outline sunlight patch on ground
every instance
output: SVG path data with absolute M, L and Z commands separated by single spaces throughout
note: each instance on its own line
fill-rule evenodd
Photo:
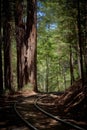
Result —
M 29 90 L 24 90 L 26 91 L 20 91 L 20 94 L 25 97 L 32 96 L 32 95 L 36 95 L 37 94 L 33 91 Z
M 29 130 L 29 128 L 21 127 L 17 128 L 13 128 L 12 130 Z

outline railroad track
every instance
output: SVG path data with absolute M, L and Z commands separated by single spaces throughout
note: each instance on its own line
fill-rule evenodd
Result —
M 23 120 L 19 120 L 21 119 L 17 116 L 19 115 L 16 115 L 14 108 L 14 103 L 17 101 L 12 99 L 13 98 L 8 99 L 8 97 L 3 97 L 5 98 L 1 97 L 0 98 L 0 130 L 30 130 L 25 124 Z
M 17 114 L 25 123 L 29 129 L 34 130 L 85 130 L 85 129 L 80 127 L 76 125 L 66 121 L 65 119 L 60 119 L 60 118 L 55 116 L 50 113 L 49 113 L 46 111 L 41 107 L 41 100 L 42 100 L 48 96 L 49 95 L 33 95 L 35 96 L 28 97 L 24 99 L 20 99 L 19 101 L 14 104 L 14 108 Z M 44 104 L 43 105 L 44 107 Z

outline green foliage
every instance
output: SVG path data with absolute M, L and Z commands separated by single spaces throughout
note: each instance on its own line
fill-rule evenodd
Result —
M 65 39 L 67 32 L 69 35 L 70 31 L 69 28 L 62 29 L 65 27 L 66 27 L 66 16 L 64 16 L 64 13 L 61 17 L 60 15 L 60 11 L 58 14 L 58 9 L 60 9 L 60 7 L 59 3 L 54 2 L 56 3 L 49 1 L 51 2 L 46 1 L 48 2 L 41 2 L 41 4 L 39 6 L 39 10 L 38 14 L 39 14 L 38 18 L 39 22 L 38 27 L 38 43 L 37 50 L 38 54 L 37 56 L 38 62 L 37 60 L 38 74 L 38 85 L 40 90 L 42 91 L 46 91 L 47 88 L 49 92 L 50 91 L 59 91 L 63 90 L 70 84 L 69 59 L 69 48 L 67 43 L 66 38 Z M 61 22 L 62 20 L 60 19 L 63 19 L 63 22 Z M 54 28 L 51 26 L 54 25 Z M 66 82 L 66 86 L 65 87 L 65 82 Z M 65 77 L 64 76 L 62 75 L 65 75 Z M 41 18 L 40 16 L 41 14 Z M 63 36 L 64 34 L 64 38 Z M 67 79 L 63 79 L 65 78 Z M 63 80 L 67 80 L 65 81 Z M 58 16 L 60 17 L 57 17 Z
M 74 78 L 75 80 L 80 77 L 78 66 L 79 49 L 78 46 L 78 36 L 77 17 L 78 12 L 77 5 L 77 1 L 75 4 L 75 1 L 69 1 L 65 0 L 57 1 L 54 2 L 53 0 L 49 1 L 50 0 L 44 1 L 39 0 L 37 6 L 38 4 L 38 14 L 37 12 L 38 20 L 38 24 L 37 28 L 38 32 L 38 37 L 37 42 L 38 40 L 37 51 L 37 63 L 38 77 L 37 75 L 39 89 L 42 91 L 60 91 L 66 89 L 69 85 L 70 87 L 71 78 L 70 73 L 70 66 L 72 66 Z M 82 5 L 81 14 L 82 15 L 84 9 L 83 7 L 83 3 L 80 3 L 80 9 Z M 70 52 L 71 54 L 72 62 L 71 64 L 70 62 Z M 72 49 L 70 51 L 70 45 Z

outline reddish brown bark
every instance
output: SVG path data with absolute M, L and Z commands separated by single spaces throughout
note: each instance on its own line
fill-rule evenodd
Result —
M 5 21 L 4 26 L 3 30 L 4 28 L 4 76 L 5 88 L 11 90 L 12 92 L 12 72 L 11 59 L 11 46 L 10 35 L 10 31 L 11 27 L 9 22 L 7 21 Z
M 11 91 L 13 91 L 12 80 L 12 73 L 11 58 L 11 42 L 10 38 L 11 28 L 10 22 L 11 18 L 10 9 L 9 1 L 8 0 L 4 0 L 3 2 L 3 6 L 5 18 L 4 20 L 3 29 L 4 43 L 4 76 L 5 88 Z
M 24 57 L 25 53 L 25 49 L 24 38 L 25 30 L 23 22 L 23 9 L 22 0 L 20 3 L 20 1 L 16 3 L 15 19 L 16 29 L 16 34 L 17 48 L 17 77 L 18 89 L 19 89 L 23 88 L 24 84 L 24 64 L 25 60 Z
M 26 58 L 25 62 L 26 60 L 25 67 L 25 80 L 27 84 L 28 82 L 32 84 L 34 88 L 34 91 L 37 91 L 37 79 L 36 74 L 37 76 L 36 71 L 37 73 L 36 60 L 36 54 L 37 56 L 36 51 L 37 42 L 36 38 L 37 34 L 36 36 L 36 0 L 31 0 L 27 1 L 27 24 L 26 39 Z

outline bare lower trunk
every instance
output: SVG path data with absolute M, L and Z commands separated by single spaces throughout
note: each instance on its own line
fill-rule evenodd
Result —
M 48 54 L 46 57 L 46 92 L 50 91 L 49 90 L 48 88 L 49 86 L 49 71 L 48 58 Z
M 0 93 L 3 93 L 3 77 L 2 64 L 2 44 L 1 31 L 1 21 L 0 23 Z M 1 17 L 1 12 L 0 14 L 0 19 Z M 1 5 L 1 4 L 0 3 L 0 5 Z M 1 8 L 0 7 L 0 9 L 1 9 Z
M 78 14 L 77 19 L 78 19 L 77 23 L 78 21 L 78 34 L 79 44 L 79 48 L 80 52 L 79 50 L 80 54 L 80 58 L 81 70 L 81 75 L 83 86 L 84 84 L 84 78 L 83 65 L 83 60 L 82 47 L 83 47 L 82 44 L 82 37 L 81 33 L 82 31 L 81 24 L 81 20 L 80 7 L 80 1 L 78 0 L 77 2 Z
M 28 4 L 27 11 L 27 24 L 26 39 L 26 53 L 25 68 L 25 81 L 27 85 L 28 82 L 32 84 L 33 86 L 34 91 L 37 91 L 37 68 L 36 64 L 37 60 L 36 62 L 37 54 L 37 49 L 36 51 L 37 44 L 36 35 L 37 37 L 36 32 L 36 0 L 31 0 L 27 1 L 27 6 Z
M 9 22 L 7 21 L 5 21 L 3 31 L 4 29 L 3 33 L 4 32 L 3 36 L 4 34 L 4 76 L 5 88 L 10 90 L 11 92 L 13 90 L 12 83 L 12 72 L 11 59 L 11 47 L 10 34 L 11 27 Z
M 71 86 L 74 81 L 74 68 L 73 65 L 74 67 L 73 63 L 73 59 L 72 48 L 70 44 L 70 70 L 71 82 Z
M 24 39 L 25 31 L 25 27 L 23 23 L 23 9 L 22 0 L 20 4 L 20 2 L 17 2 L 16 6 L 15 9 L 16 7 L 15 15 L 15 19 L 16 31 L 16 35 L 17 49 L 17 77 L 18 89 L 22 89 L 24 85 L 24 68 L 25 64 L 24 66 L 25 62 L 25 48 Z
M 87 1 L 85 1 L 84 5 L 85 9 L 84 7 L 84 13 L 85 21 L 84 19 L 85 25 L 84 24 L 85 33 L 84 39 L 85 47 L 84 52 L 84 56 L 85 68 L 86 73 L 85 77 L 87 77 Z

